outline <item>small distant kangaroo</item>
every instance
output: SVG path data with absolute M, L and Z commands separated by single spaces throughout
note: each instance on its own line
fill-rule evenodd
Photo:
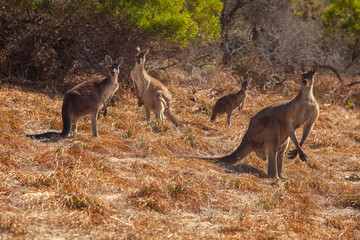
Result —
M 138 99 L 138 105 L 140 106 L 144 105 L 146 110 L 146 120 L 150 122 L 150 110 L 156 113 L 156 117 L 163 121 L 165 115 L 177 128 L 179 124 L 177 119 L 172 115 L 170 106 L 171 104 L 172 98 L 171 94 L 164 84 L 148 74 L 144 67 L 145 63 L 145 57 L 149 50 L 145 51 L 140 51 L 139 46 L 135 49 L 137 50 L 136 59 L 135 65 L 131 72 L 131 78 L 134 84 L 136 92 Z
M 69 137 L 70 132 L 76 133 L 77 129 L 77 122 L 85 116 L 89 116 L 91 120 L 93 137 L 98 137 L 97 120 L 98 111 L 102 105 L 104 108 L 104 115 L 107 116 L 107 107 L 106 102 L 109 102 L 112 97 L 119 87 L 118 80 L 119 68 L 122 63 L 123 59 L 119 57 L 114 63 L 110 55 L 105 55 L 105 62 L 108 66 L 108 77 L 102 80 L 90 80 L 79 84 L 66 92 L 63 100 L 62 111 L 63 130 L 60 133 L 56 132 L 49 132 L 41 134 L 27 135 L 29 137 L 38 139 L 49 138 L 56 136 L 63 138 Z
M 236 93 L 231 94 L 224 96 L 217 100 L 217 102 L 215 103 L 210 121 L 214 121 L 218 115 L 225 113 L 227 113 L 227 124 L 231 126 L 231 115 L 233 110 L 238 107 L 239 112 L 243 107 L 247 93 L 247 87 L 249 83 L 252 80 L 246 80 L 241 82 L 241 90 Z
M 301 66 L 302 73 L 301 78 L 301 88 L 297 96 L 291 100 L 278 102 L 264 108 L 251 118 L 248 128 L 238 148 L 232 154 L 222 157 L 191 157 L 195 158 L 211 160 L 217 162 L 223 162 L 229 164 L 233 164 L 249 155 L 253 151 L 263 160 L 268 159 L 268 176 L 275 178 L 283 178 L 282 171 L 283 155 L 288 146 L 289 140 L 289 136 L 296 148 L 288 153 L 288 158 L 294 158 L 299 154 L 301 161 L 307 161 L 307 156 L 301 148 L 313 128 L 319 113 L 319 107 L 313 95 L 314 76 L 318 69 L 318 65 L 316 62 L 310 71 L 306 71 L 303 63 Z M 303 126 L 302 138 L 299 145 L 295 135 L 295 130 Z

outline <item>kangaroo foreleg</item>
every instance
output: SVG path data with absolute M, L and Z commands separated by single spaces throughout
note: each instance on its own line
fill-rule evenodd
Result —
M 133 79 L 134 89 L 135 87 L 136 96 L 138 100 L 138 106 L 140 107 L 145 103 L 143 102 L 145 101 L 141 100 L 140 99 L 138 88 L 136 83 Z
M 139 102 L 138 104 L 141 106 L 143 103 L 143 97 L 147 91 L 150 85 L 150 81 L 145 79 L 144 78 L 144 83 L 143 90 L 141 94 L 138 98 Z
M 303 132 L 302 138 L 299 145 L 301 148 L 312 130 L 315 122 L 310 124 L 309 124 L 304 127 Z M 294 149 L 288 153 L 288 158 L 292 159 L 296 157 L 299 152 L 298 149 Z M 305 160 L 300 157 L 301 160 L 303 161 L 307 161 L 306 157 Z
M 103 114 L 106 118 L 107 114 L 107 108 L 106 101 L 104 95 L 101 95 L 102 100 L 103 102 L 103 106 L 104 110 Z
M 307 161 L 307 157 L 306 155 L 301 148 L 297 140 L 295 135 L 295 131 L 292 125 L 288 125 L 287 128 L 288 134 L 290 138 L 293 142 L 296 148 L 295 150 L 289 152 L 288 156 L 287 157 L 291 159 L 295 158 L 297 155 L 298 153 L 300 158 L 303 161 Z
M 313 122 L 312 124 L 310 124 L 304 127 L 303 132 L 302 138 L 300 142 L 300 147 L 302 147 L 305 141 L 309 135 L 313 128 L 314 124 Z

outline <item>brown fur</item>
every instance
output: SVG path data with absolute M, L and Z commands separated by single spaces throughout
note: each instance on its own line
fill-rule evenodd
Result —
M 247 89 L 248 83 L 251 81 L 243 81 L 241 84 L 241 90 L 236 93 L 231 94 L 224 96 L 217 100 L 217 102 L 215 103 L 210 121 L 215 121 L 218 114 L 219 115 L 225 113 L 227 113 L 227 124 L 231 126 L 231 117 L 232 111 L 236 108 L 240 109 L 239 110 L 239 111 L 243 108 L 246 96 L 247 96 Z
M 313 90 L 314 76 L 318 68 L 316 63 L 311 71 L 306 72 L 302 66 L 303 72 L 301 79 L 301 88 L 297 96 L 291 100 L 278 102 L 264 108 L 251 118 L 248 128 L 238 148 L 231 154 L 223 157 L 213 158 L 201 158 L 205 159 L 233 164 L 244 158 L 249 154 L 254 151 L 258 156 L 264 160 L 268 159 L 268 175 L 275 178 L 283 178 L 282 171 L 283 155 L 288 146 L 289 140 L 292 140 L 296 148 L 289 153 L 288 158 L 294 158 L 299 154 L 300 160 L 307 161 L 307 157 L 301 148 L 306 140 L 314 125 L 319 113 L 319 107 L 313 95 Z M 295 135 L 295 130 L 303 126 L 303 134 L 299 145 Z
M 164 84 L 148 74 L 144 67 L 145 63 L 145 56 L 148 52 L 143 51 L 141 52 L 139 48 L 137 48 L 136 61 L 135 65 L 131 72 L 131 78 L 134 84 L 136 92 L 138 99 L 138 106 L 144 105 L 146 110 L 146 120 L 150 122 L 150 111 L 155 112 L 157 118 L 163 121 L 164 115 L 176 126 L 180 125 L 179 124 L 176 118 L 172 115 L 170 106 L 171 104 L 172 98 L 171 94 Z
M 77 129 L 77 122 L 84 117 L 89 116 L 91 120 L 93 136 L 98 137 L 97 122 L 97 115 L 100 108 L 102 105 L 104 108 L 104 114 L 106 117 L 107 111 L 106 102 L 110 100 L 119 87 L 118 82 L 119 66 L 120 66 L 118 58 L 114 63 L 109 55 L 105 55 L 105 63 L 109 66 L 107 78 L 102 80 L 92 80 L 84 82 L 67 91 L 65 94 L 62 107 L 62 111 L 63 129 L 61 133 L 54 132 L 50 132 L 42 134 L 31 135 L 27 135 L 28 137 L 37 138 L 50 138 L 54 136 L 58 136 L 65 138 L 72 132 L 76 133 Z

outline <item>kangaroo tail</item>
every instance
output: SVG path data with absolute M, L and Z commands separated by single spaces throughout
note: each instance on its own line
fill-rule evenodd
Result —
M 214 121 L 216 119 L 216 115 L 215 110 L 214 108 L 212 115 L 210 119 L 210 121 Z
M 62 107 L 62 113 L 63 129 L 61 133 L 60 134 L 61 137 L 65 138 L 70 134 L 72 121 L 71 122 L 70 113 L 69 115 L 70 109 L 69 111 L 70 106 L 69 102 L 71 98 L 69 97 L 71 96 L 65 96 L 64 99 Z M 105 110 L 106 112 L 106 107 Z
M 26 137 L 28 137 L 36 139 L 47 139 L 55 137 L 57 137 L 65 138 L 69 135 L 70 131 L 70 123 L 68 128 L 65 128 L 66 125 L 64 121 L 64 126 L 62 132 L 48 132 L 40 134 L 26 135 Z
M 212 113 L 210 120 L 211 121 L 215 121 L 216 118 L 218 114 L 219 113 L 222 111 L 218 111 L 222 109 L 219 109 L 219 103 L 218 105 L 219 99 L 215 104 L 213 108 Z
M 251 143 L 247 140 L 246 135 L 245 135 L 241 142 L 239 146 L 235 151 L 228 155 L 217 159 L 219 160 L 217 161 L 223 162 L 229 164 L 233 164 L 241 160 L 250 154 L 253 150 Z
M 177 127 L 179 126 L 179 122 L 171 112 L 169 108 L 167 108 L 164 113 L 165 116 Z
M 71 120 L 68 112 L 68 105 L 69 107 L 68 101 L 65 95 L 65 97 L 62 108 L 62 112 L 63 128 L 62 132 L 58 133 L 59 132 L 49 132 L 41 134 L 27 135 L 26 136 L 31 138 L 40 139 L 46 139 L 54 137 L 58 137 L 65 138 L 70 134 L 71 126 Z
M 232 153 L 228 155 L 221 157 L 192 156 L 179 156 L 179 157 L 196 159 L 200 159 L 209 161 L 214 163 L 218 163 L 233 164 L 241 160 L 251 153 L 253 149 L 252 148 L 251 144 L 246 140 L 244 142 L 245 136 L 238 148 Z
M 220 160 L 224 157 L 215 157 L 199 156 L 188 156 L 184 155 L 182 156 L 178 155 L 180 156 L 176 156 L 180 158 L 194 159 L 198 159 L 205 160 L 215 163 L 219 163 L 224 162 Z
M 64 126 L 62 132 L 48 132 L 40 134 L 26 135 L 26 137 L 28 137 L 36 139 L 47 139 L 55 137 L 58 137 L 65 138 L 69 135 L 70 131 L 70 123 L 68 128 L 65 128 L 65 123 L 64 121 Z
M 198 123 L 194 123 L 186 121 L 187 122 L 180 122 L 183 124 L 188 124 L 196 126 L 201 128 L 206 131 L 218 131 L 217 129 L 209 127 L 205 125 Z

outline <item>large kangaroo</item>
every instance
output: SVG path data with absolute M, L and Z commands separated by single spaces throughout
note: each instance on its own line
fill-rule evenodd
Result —
M 98 138 L 97 119 L 97 115 L 100 108 L 102 105 L 104 108 L 104 114 L 106 117 L 107 111 L 107 107 L 106 102 L 110 100 L 119 87 L 118 81 L 119 67 L 123 61 L 119 62 L 120 58 L 118 58 L 114 63 L 110 56 L 106 55 L 105 57 L 105 61 L 108 66 L 108 77 L 102 80 L 91 80 L 81 83 L 68 91 L 65 94 L 62 107 L 62 111 L 63 129 L 61 133 L 55 132 L 49 132 L 41 134 L 29 135 L 26 136 L 39 139 L 44 138 L 50 138 L 54 136 L 58 136 L 65 138 L 72 132 L 76 133 L 77 129 L 77 121 L 88 115 L 91 120 L 93 136 Z
M 171 111 L 170 106 L 172 99 L 171 94 L 164 84 L 152 77 L 148 74 L 144 67 L 145 63 L 145 57 L 148 51 L 140 51 L 140 48 L 137 48 L 136 60 L 135 65 L 131 72 L 131 78 L 134 84 L 136 92 L 138 99 L 138 106 L 144 105 L 146 110 L 146 120 L 150 122 L 150 110 L 155 112 L 157 118 L 163 121 L 164 115 L 176 126 L 180 125 L 176 118 L 172 115 Z
M 247 93 L 247 87 L 250 80 L 246 80 L 241 82 L 241 90 L 236 93 L 226 95 L 217 100 L 217 102 L 215 103 L 210 121 L 214 121 L 218 115 L 225 113 L 227 113 L 227 124 L 231 126 L 231 116 L 232 112 L 236 107 L 240 111 L 243 107 Z
M 299 154 L 301 161 L 307 161 L 307 157 L 301 148 L 312 129 L 319 114 L 319 107 L 313 95 L 314 76 L 318 69 L 317 62 L 310 71 L 306 72 L 302 64 L 301 68 L 303 72 L 301 76 L 301 88 L 297 96 L 291 100 L 278 102 L 264 108 L 251 118 L 248 128 L 238 148 L 232 154 L 222 157 L 209 158 L 203 157 L 202 159 L 214 160 L 230 164 L 233 164 L 249 155 L 253 151 L 264 160 L 268 159 L 268 175 L 275 178 L 283 178 L 282 171 L 283 155 L 288 146 L 289 140 L 289 136 L 296 148 L 289 153 L 288 158 L 294 158 Z M 302 126 L 304 126 L 302 138 L 299 145 L 295 135 L 295 130 Z

